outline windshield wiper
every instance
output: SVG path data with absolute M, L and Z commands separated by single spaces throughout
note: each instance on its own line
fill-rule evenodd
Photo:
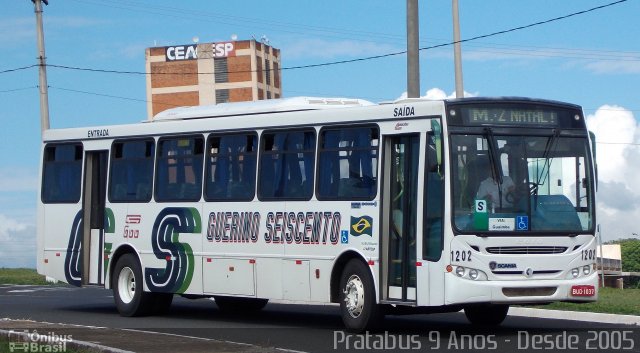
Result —
M 485 130 L 485 137 L 488 143 L 488 152 L 492 171 L 494 180 L 499 184 L 497 185 L 502 185 L 503 181 L 502 165 L 501 165 L 498 154 L 498 148 L 491 128 L 487 127 Z
M 561 131 L 560 129 L 553 129 L 553 135 L 549 137 L 542 157 L 544 161 L 543 167 L 541 171 L 537 176 L 536 184 L 541 185 L 547 178 L 550 172 L 550 168 L 551 160 L 549 157 L 552 151 L 555 151 L 555 147 L 557 146 L 557 141 Z

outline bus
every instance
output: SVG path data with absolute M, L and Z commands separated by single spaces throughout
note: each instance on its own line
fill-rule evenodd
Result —
M 598 291 L 596 260 L 596 175 L 594 137 L 587 129 L 581 106 L 554 101 L 523 98 L 471 98 L 440 100 L 406 99 L 382 105 L 356 99 L 299 97 L 264 101 L 175 108 L 160 113 L 151 120 L 135 124 L 47 130 L 43 135 L 40 196 L 38 208 L 37 272 L 76 286 L 100 286 L 112 290 L 116 307 L 122 316 L 152 315 L 168 311 L 175 294 L 190 298 L 213 298 L 221 310 L 261 310 L 269 300 L 293 304 L 337 303 L 346 329 L 359 333 L 377 324 L 384 315 L 463 311 L 472 324 L 497 325 L 503 322 L 511 305 L 597 301 Z

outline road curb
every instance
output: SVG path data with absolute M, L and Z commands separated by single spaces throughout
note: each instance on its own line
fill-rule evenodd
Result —
M 590 322 L 596 322 L 610 324 L 619 324 L 640 326 L 640 316 L 598 313 L 571 311 L 541 309 L 514 307 L 510 307 L 508 314 L 511 316 L 516 316 L 538 318 L 557 319 Z

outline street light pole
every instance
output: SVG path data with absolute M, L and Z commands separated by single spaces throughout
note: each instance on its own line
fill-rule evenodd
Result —
M 456 98 L 464 98 L 463 78 L 462 69 L 461 54 L 460 31 L 459 21 L 458 0 L 452 0 L 453 23 L 454 45 L 455 78 Z
M 40 100 L 41 122 L 41 129 L 42 133 L 50 128 L 49 119 L 48 92 L 48 86 L 46 72 L 46 62 L 42 15 L 42 1 L 48 6 L 48 0 L 31 0 L 34 4 L 36 19 L 38 48 L 39 70 L 39 82 Z
M 407 98 L 420 98 L 419 54 L 419 27 L 418 4 L 418 0 L 407 0 Z

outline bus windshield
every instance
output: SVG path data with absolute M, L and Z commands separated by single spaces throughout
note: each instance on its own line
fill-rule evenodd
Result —
M 490 128 L 486 128 L 482 134 L 455 134 L 451 136 L 452 154 L 452 201 L 454 226 L 458 232 L 485 235 L 498 235 L 502 233 L 523 233 L 575 234 L 591 230 L 594 224 L 593 213 L 594 206 L 592 177 L 587 137 L 563 137 L 557 129 L 551 136 L 494 135 Z

